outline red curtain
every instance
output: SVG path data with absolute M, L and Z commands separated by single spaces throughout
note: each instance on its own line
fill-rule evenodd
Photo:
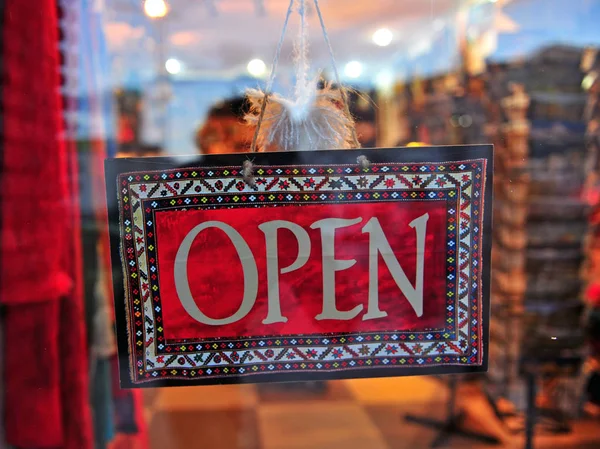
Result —
M 2 82 L 3 134 L 2 138 L 0 258 L 0 301 L 5 309 L 4 332 L 5 425 L 7 442 L 20 448 L 46 448 L 85 449 L 93 447 L 88 396 L 88 374 L 83 307 L 75 151 L 62 138 L 63 125 L 60 86 L 57 8 L 54 0 L 37 0 L 33 9 L 28 1 L 9 1 L 5 3 L 2 36 L 3 65 Z

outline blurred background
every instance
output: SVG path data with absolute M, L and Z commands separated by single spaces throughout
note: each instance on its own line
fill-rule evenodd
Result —
M 352 380 L 300 384 L 219 386 L 126 391 L 118 387 L 102 161 L 107 157 L 182 156 L 249 151 L 253 129 L 243 124 L 245 89 L 265 86 L 289 0 L 39 0 L 40 11 L 29 11 L 28 2 L 0 1 L 2 20 L 2 156 L 0 310 L 2 319 L 3 417 L 0 429 L 0 447 L 27 448 L 251 449 L 298 448 L 349 448 L 391 449 L 431 447 L 600 448 L 600 124 L 600 0 L 320 0 L 342 82 L 356 90 L 349 106 L 356 120 L 359 140 L 364 147 L 384 147 L 489 143 L 495 144 L 495 175 L 490 372 L 480 376 L 444 378 L 426 377 Z M 292 52 L 298 17 L 293 17 L 284 44 L 274 90 L 285 95 L 294 89 Z M 314 9 L 309 7 L 312 68 L 332 80 L 333 70 Z M 441 420 L 432 425 L 418 417 Z

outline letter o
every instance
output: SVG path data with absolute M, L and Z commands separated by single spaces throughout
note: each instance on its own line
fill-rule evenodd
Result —
M 176 290 L 182 305 L 188 314 L 198 322 L 213 326 L 231 324 L 245 317 L 255 304 L 258 290 L 258 271 L 253 254 L 248 245 L 240 234 L 231 226 L 219 221 L 207 221 L 193 228 L 183 240 L 176 254 L 174 265 L 174 277 Z M 195 303 L 190 289 L 187 271 L 189 253 L 193 242 L 200 232 L 212 227 L 222 230 L 230 239 L 236 249 L 242 265 L 244 276 L 244 291 L 242 303 L 236 313 L 227 318 L 215 319 L 206 316 Z

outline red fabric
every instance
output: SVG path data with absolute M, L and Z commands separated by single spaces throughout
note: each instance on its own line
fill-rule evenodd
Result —
M 446 203 L 428 201 L 424 202 L 356 204 L 210 210 L 166 211 L 156 213 L 156 229 L 164 332 L 168 341 L 212 337 L 231 337 L 272 335 L 290 335 L 335 332 L 362 332 L 388 330 L 419 330 L 443 327 L 445 316 L 445 237 Z M 232 226 L 241 234 L 253 253 L 259 273 L 259 288 L 256 302 L 250 313 L 238 322 L 220 326 L 205 325 L 194 320 L 184 309 L 175 290 L 174 279 L 174 258 L 183 239 L 197 224 L 211 220 L 222 221 Z M 210 318 L 229 317 L 238 310 L 243 296 L 244 283 L 242 267 L 235 248 L 223 231 L 213 228 L 202 231 L 194 240 L 188 262 L 188 276 L 192 294 L 198 307 Z M 383 260 L 379 257 L 379 308 L 389 314 L 384 318 L 362 321 L 367 309 L 367 293 L 369 278 L 369 235 L 361 230 L 372 217 L 377 217 L 392 249 L 410 282 L 414 285 L 416 269 L 416 232 L 408 224 L 425 213 L 429 214 L 425 246 L 424 299 L 424 314 L 419 319 L 396 284 Z M 272 220 L 287 220 L 297 223 L 308 232 L 311 242 L 311 256 L 303 267 L 290 273 L 280 275 L 280 298 L 282 315 L 288 318 L 288 323 L 261 324 L 267 315 L 267 286 L 265 236 L 257 225 Z M 323 285 L 320 229 L 309 229 L 315 221 L 331 217 L 349 219 L 362 217 L 362 223 L 337 230 L 335 253 L 338 260 L 354 259 L 358 262 L 349 269 L 336 272 L 336 301 L 338 310 L 351 310 L 361 303 L 364 310 L 353 320 L 314 320 L 322 310 Z M 297 240 L 289 230 L 279 230 L 279 267 L 288 267 L 293 263 L 298 252 Z
M 600 307 L 600 284 L 592 283 L 588 288 L 586 294 L 589 304 L 594 307 Z
M 59 65 L 57 39 L 56 5 L 50 0 L 42 0 L 34 11 L 24 2 L 9 2 L 5 5 L 3 42 L 4 48 L 4 75 L 2 96 L 4 111 L 4 153 L 2 183 L 2 201 L 3 215 L 2 250 L 3 278 L 0 284 L 2 303 L 7 304 L 24 303 L 47 298 L 58 298 L 67 293 L 71 287 L 70 279 L 61 259 L 62 251 L 68 240 L 65 230 L 69 223 L 68 182 L 64 149 L 60 152 L 58 140 L 62 120 L 59 91 Z
M 6 414 L 4 418 L 8 443 L 21 448 L 47 448 L 86 449 L 92 447 L 90 412 L 88 402 L 88 371 L 81 286 L 81 255 L 79 237 L 74 152 L 62 139 L 62 105 L 60 94 L 57 6 L 54 0 L 39 0 L 33 9 L 28 2 L 6 2 L 4 9 L 2 103 L 4 124 L 1 188 L 2 225 L 0 239 L 2 281 L 0 285 L 0 300 L 6 307 L 5 333 L 5 364 Z
M 7 307 L 4 321 L 6 349 L 4 374 L 5 408 L 4 424 L 8 443 L 21 448 L 37 448 L 60 447 L 64 438 L 61 413 L 60 382 L 60 358 L 58 341 L 60 301 L 45 301 L 43 302 Z
M 143 395 L 141 390 L 133 390 L 134 404 L 134 411 L 137 428 L 137 443 L 136 448 L 141 449 L 149 449 L 150 447 L 148 432 L 148 428 L 144 411 L 144 404 Z

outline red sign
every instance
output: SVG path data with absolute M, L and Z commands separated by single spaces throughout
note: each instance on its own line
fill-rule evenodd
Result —
M 113 222 L 121 232 L 113 237 L 113 261 L 122 264 L 124 279 L 115 281 L 116 300 L 123 386 L 322 379 L 345 377 L 480 371 L 486 369 L 489 257 L 488 235 L 491 186 L 490 147 L 465 147 L 460 160 L 452 160 L 457 148 L 447 147 L 437 149 L 315 152 L 309 154 L 312 166 L 295 163 L 308 153 L 258 154 L 255 160 L 255 182 L 248 184 L 241 178 L 242 155 L 204 158 L 201 164 L 177 169 L 169 159 L 152 159 L 163 171 L 145 171 L 135 164 L 147 164 L 147 160 L 107 161 L 107 179 L 118 182 L 113 205 Z M 372 163 L 366 170 L 355 163 L 357 154 L 367 154 Z M 404 161 L 417 156 L 428 162 Z

